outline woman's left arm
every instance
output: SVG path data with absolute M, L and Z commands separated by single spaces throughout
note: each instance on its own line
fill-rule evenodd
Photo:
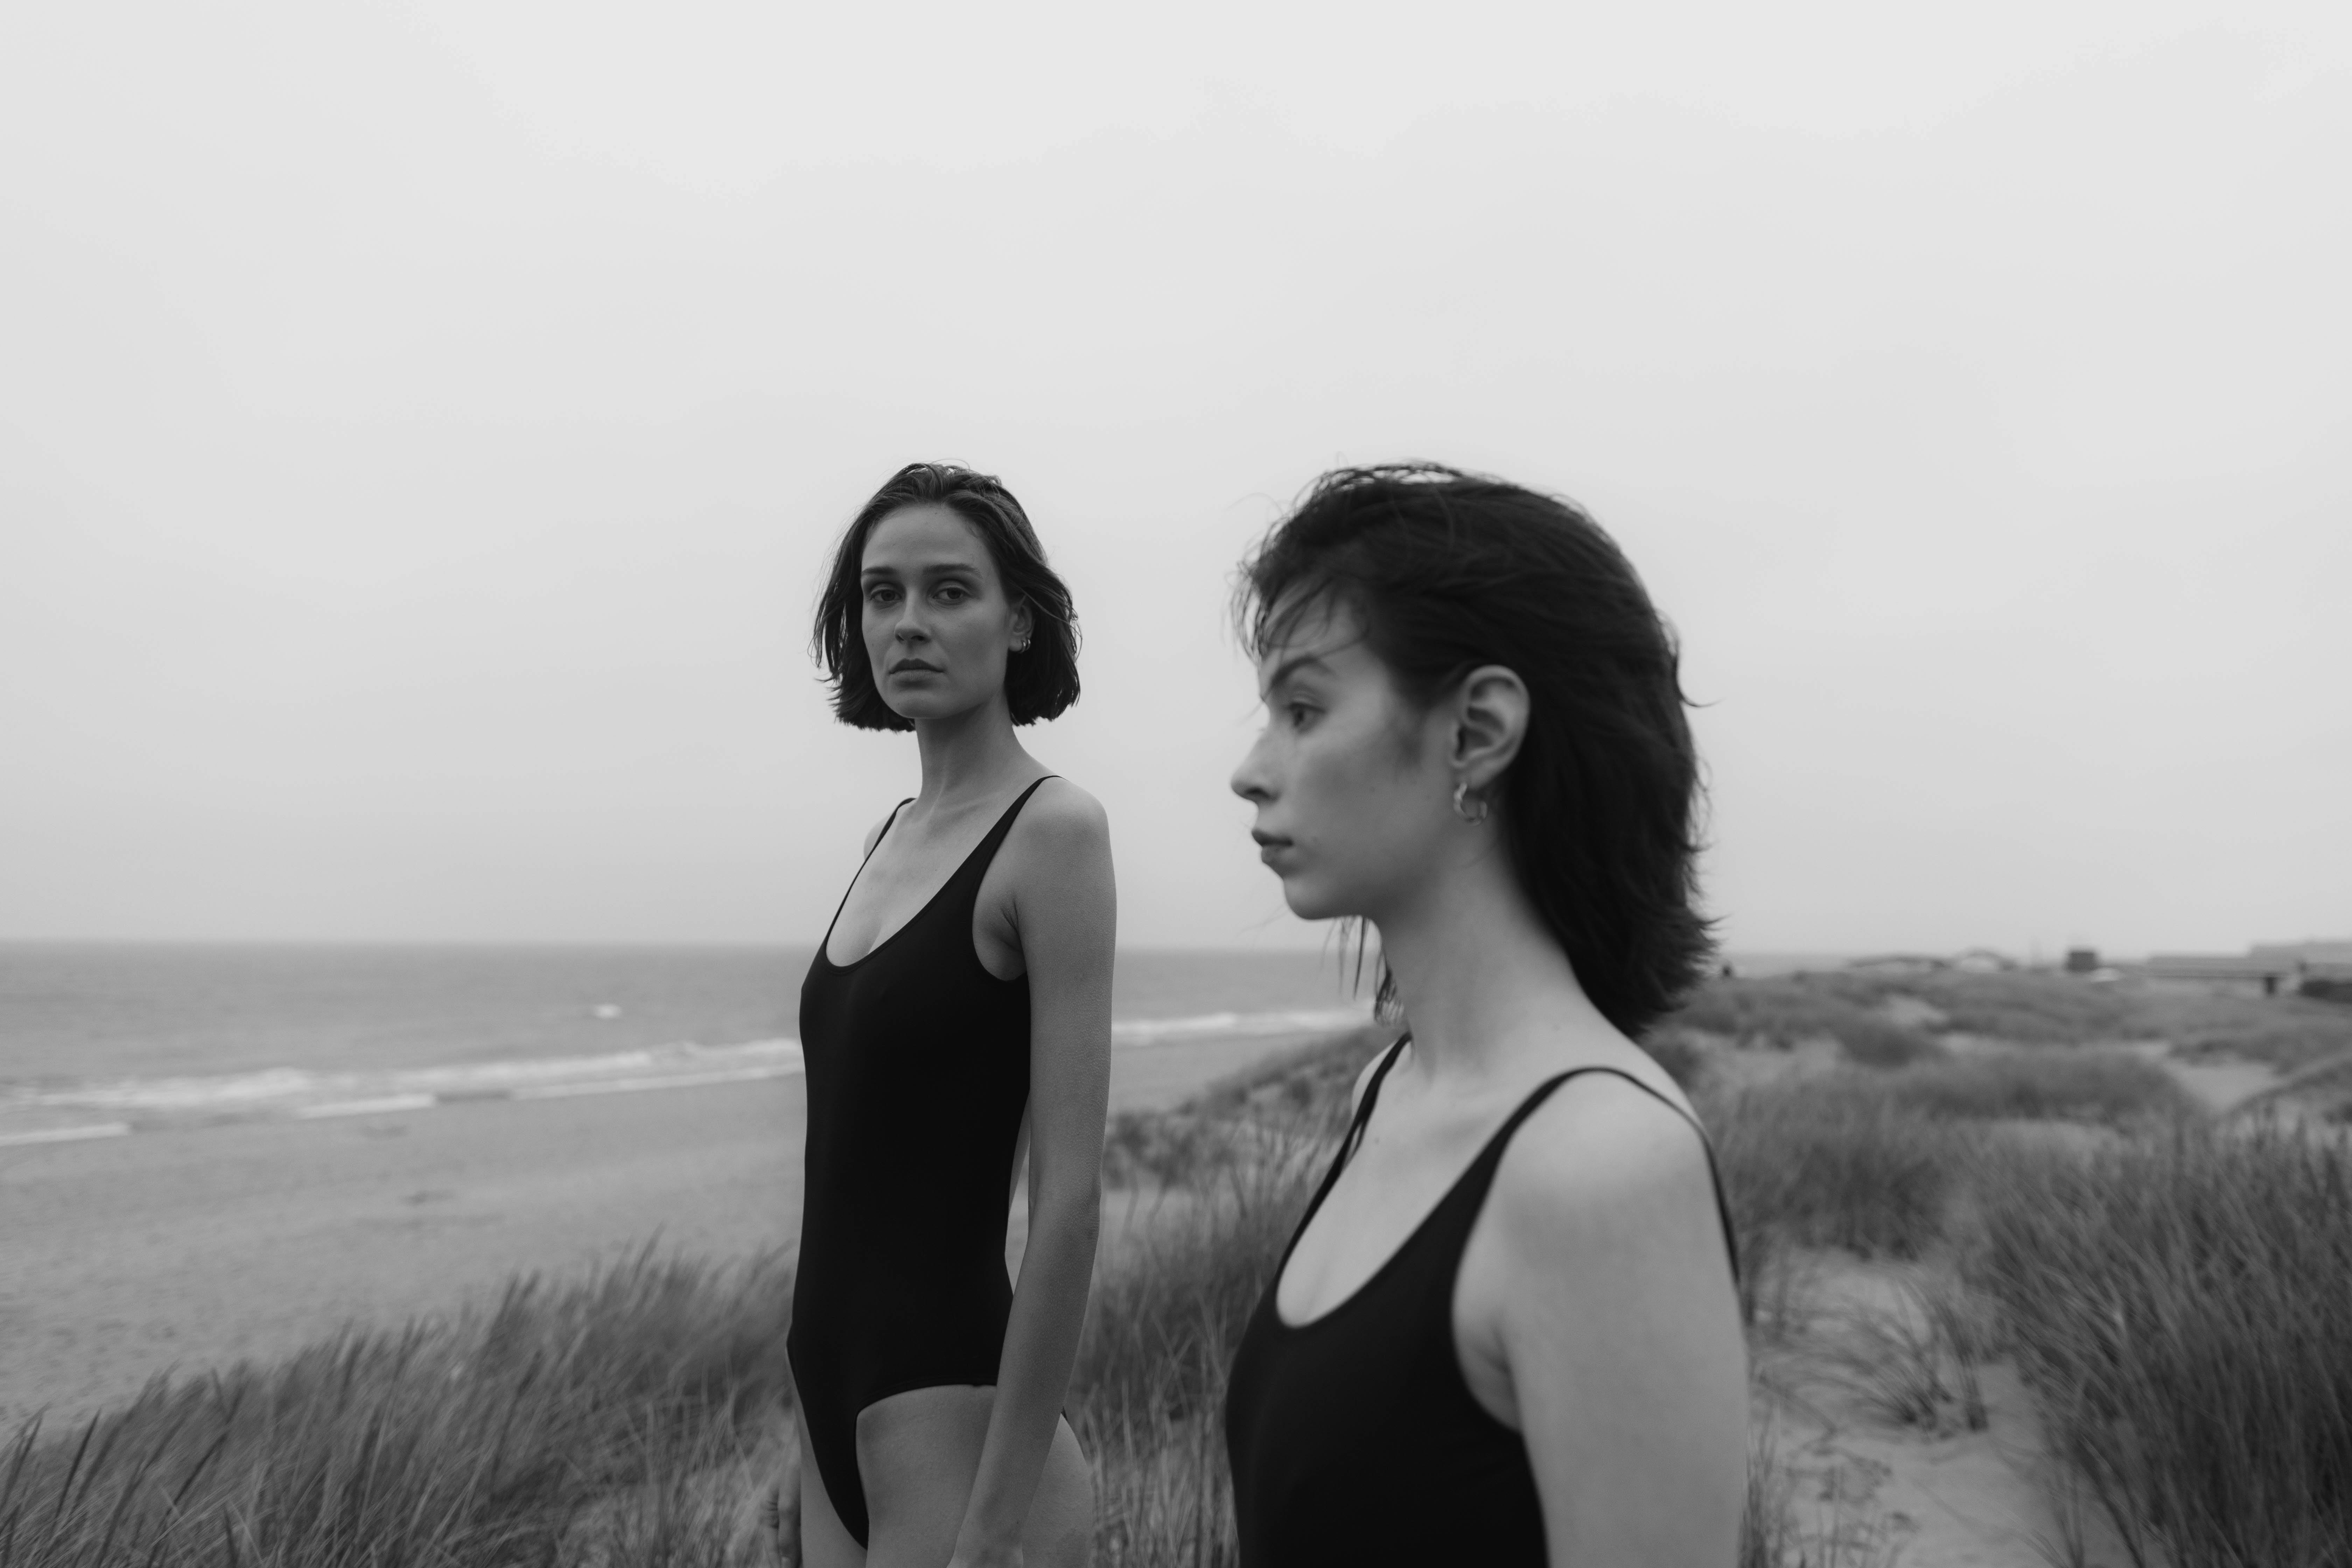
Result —
M 1032 1017 L 1029 1117 L 1030 1214 L 1026 1246 L 1013 1295 L 990 1424 L 950 1568 L 1018 1562 L 1021 1535 L 1056 1429 L 1084 1320 L 1099 1224 L 1102 1148 L 1108 1100 L 1116 904 L 1107 816 L 1093 798 L 1066 784 L 1042 791 L 1022 820 L 1023 852 L 1013 885 L 1013 913 L 1030 986 Z
M 1589 1094 L 1556 1097 L 1513 1142 L 1490 1200 L 1498 1242 L 1496 1336 L 1540 1500 L 1552 1564 L 1725 1568 L 1735 1562 L 1746 1488 L 1748 1405 L 1746 1349 L 1704 1148 L 1682 1119 L 1631 1086 L 1594 1082 Z

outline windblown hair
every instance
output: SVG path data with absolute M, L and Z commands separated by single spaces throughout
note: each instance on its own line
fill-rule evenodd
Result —
M 1625 555 L 1589 515 L 1569 502 L 1496 479 L 1428 464 L 1339 469 L 1324 476 L 1245 563 L 1234 608 L 1245 645 L 1261 657 L 1309 612 L 1349 608 L 1408 700 L 1425 706 L 1443 699 L 1475 667 L 1498 664 L 1516 672 L 1531 694 L 1528 734 L 1496 790 L 1496 820 L 1516 874 L 1597 1009 L 1627 1036 L 1638 1036 L 1696 984 L 1714 944 L 1696 904 L 1698 763 L 1678 680 L 1678 647 Z M 1383 974 L 1382 1001 L 1393 999 L 1392 981 Z
M 1067 587 L 1051 568 L 1024 508 L 997 479 L 953 465 L 913 462 L 898 471 L 863 507 L 844 532 L 817 608 L 813 643 L 832 683 L 836 717 L 851 726 L 875 730 L 910 731 L 912 723 L 889 708 L 877 690 L 861 630 L 863 595 L 860 577 L 866 543 L 880 520 L 902 507 L 929 503 L 947 507 L 972 527 L 986 545 L 1009 596 L 1029 607 L 1032 624 L 1029 646 L 1008 658 L 1004 689 L 1014 725 L 1055 718 L 1079 696 L 1076 617 Z

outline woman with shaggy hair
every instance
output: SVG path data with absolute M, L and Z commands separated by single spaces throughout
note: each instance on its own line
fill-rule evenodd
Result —
M 803 1561 L 814 1568 L 978 1568 L 996 1564 L 1074 1568 L 1090 1559 L 1091 1475 L 1061 1409 L 1081 1326 L 1095 1251 L 1108 1082 L 1115 902 L 1107 818 L 1093 798 L 1031 757 L 1014 729 L 1061 713 L 1077 697 L 1076 614 L 1020 503 L 995 479 L 942 464 L 902 468 L 861 510 L 843 538 L 817 615 L 816 638 L 844 723 L 915 734 L 921 784 L 878 825 L 804 981 L 799 1010 L 808 1107 L 803 1226 L 788 1350 L 799 1394 Z M 1007 1281 L 1004 1251 L 1012 1185 L 1026 1146 L 1029 1234 L 1017 1285 Z
M 1710 942 L 1694 905 L 1697 771 L 1671 637 L 1625 556 L 1587 515 L 1562 501 L 1498 480 L 1420 465 L 1328 474 L 1246 564 L 1241 612 L 1269 720 L 1232 784 L 1256 809 L 1254 837 L 1297 915 L 1361 920 L 1379 933 L 1383 1003 L 1410 1030 L 1360 1079 L 1353 1125 L 1248 1326 L 1233 1367 L 1225 1421 L 1244 1568 L 1475 1563 L 1485 1568 L 1725 1568 L 1735 1560 L 1745 1490 L 1748 1391 L 1730 1232 L 1706 1142 L 1679 1089 L 1633 1041 L 1697 978 Z

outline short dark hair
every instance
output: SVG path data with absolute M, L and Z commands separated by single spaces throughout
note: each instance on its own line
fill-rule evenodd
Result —
M 1055 718 L 1079 696 L 1076 617 L 1068 590 L 1049 564 L 1024 507 L 998 479 L 955 465 L 918 462 L 902 468 L 862 507 L 843 535 L 817 608 L 813 643 L 833 685 L 835 715 L 844 722 L 864 729 L 906 731 L 913 725 L 887 706 L 876 687 L 861 632 L 863 551 L 874 528 L 884 517 L 905 506 L 929 503 L 948 507 L 983 540 L 1009 595 L 1030 609 L 1032 624 L 1029 646 L 1008 659 L 1004 689 L 1014 725 Z
M 1323 476 L 1245 563 L 1235 607 L 1245 645 L 1262 657 L 1309 607 L 1346 605 L 1359 616 L 1368 643 L 1412 701 L 1433 704 L 1479 665 L 1507 666 L 1527 684 L 1532 700 L 1527 736 L 1499 785 L 1500 823 L 1514 871 L 1597 1008 L 1619 1029 L 1633 1037 L 1669 1010 L 1699 978 L 1713 944 L 1708 922 L 1696 909 L 1699 769 L 1679 681 L 1677 645 L 1625 555 L 1590 516 L 1572 503 L 1495 479 L 1423 463 L 1338 469 Z

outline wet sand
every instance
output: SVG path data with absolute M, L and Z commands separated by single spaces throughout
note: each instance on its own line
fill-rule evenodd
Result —
M 395 1115 L 190 1128 L 94 1142 L 0 1149 L 0 1431 L 38 1409 L 64 1421 L 133 1394 L 151 1378 L 281 1356 L 348 1323 L 393 1324 L 488 1297 L 518 1272 L 576 1270 L 656 1241 L 663 1249 L 726 1258 L 792 1245 L 798 1228 L 805 1099 L 799 1079 L 538 1101 L 466 1103 Z M 1122 1049 L 1114 1056 L 1114 1110 L 1167 1105 L 1218 1077 L 1299 1043 L 1297 1036 Z

